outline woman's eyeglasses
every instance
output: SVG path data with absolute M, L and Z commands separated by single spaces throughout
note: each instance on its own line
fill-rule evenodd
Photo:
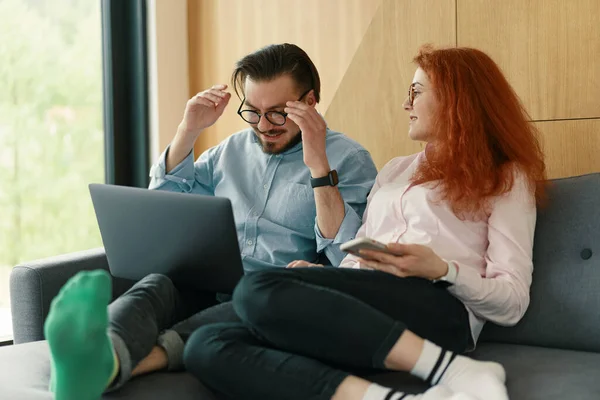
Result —
M 415 89 L 414 84 L 412 84 L 409 86 L 408 93 L 408 103 L 411 107 L 412 106 L 415 98 Z

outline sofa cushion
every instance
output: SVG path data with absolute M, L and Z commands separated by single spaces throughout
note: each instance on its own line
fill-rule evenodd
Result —
M 0 348 L 0 399 L 23 400 L 52 400 L 52 395 L 48 390 L 50 372 L 48 347 L 46 341 L 40 341 Z M 217 400 L 201 383 L 188 373 L 155 373 L 142 377 L 133 379 L 128 385 L 118 391 L 104 395 L 102 399 L 111 400 L 121 399 L 160 400 L 169 399 L 188 400 Z
M 504 328 L 488 323 L 481 334 L 481 341 L 501 342 L 578 350 L 589 350 L 600 352 L 600 173 L 554 180 L 548 190 L 549 200 L 547 207 L 539 210 L 534 243 L 534 268 L 530 307 L 522 321 L 514 327 Z
M 476 359 L 497 361 L 503 365 L 507 372 L 507 386 L 511 400 L 539 400 L 562 399 L 595 400 L 600 399 L 600 354 L 596 353 L 544 348 L 540 347 L 504 344 L 496 344 L 489 343 L 480 346 L 473 355 Z
M 504 365 L 507 371 L 509 395 L 512 400 L 560 400 L 574 398 L 580 400 L 597 400 L 600 396 L 600 354 L 516 345 L 488 343 L 482 345 L 473 355 L 477 359 L 498 361 Z M 48 392 L 49 372 L 48 348 L 46 342 L 42 341 L 0 348 L 0 399 L 23 400 L 52 400 L 52 395 Z M 217 400 L 201 383 L 186 373 L 156 373 L 134 379 L 119 391 L 104 395 L 102 399 L 134 399 L 155 400 L 171 398 L 180 399 Z M 411 393 L 419 393 L 426 390 L 425 383 L 405 373 L 382 373 L 365 377 L 380 383 Z

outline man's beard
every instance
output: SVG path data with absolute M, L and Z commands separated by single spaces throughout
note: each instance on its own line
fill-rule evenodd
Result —
M 279 149 L 276 146 L 280 143 L 263 142 L 261 134 L 255 131 L 258 141 L 258 143 L 264 153 L 269 154 L 280 154 L 292 148 L 302 141 L 302 135 L 300 130 L 286 143 Z M 268 134 L 272 134 L 281 133 L 276 130 L 271 130 L 263 133 Z

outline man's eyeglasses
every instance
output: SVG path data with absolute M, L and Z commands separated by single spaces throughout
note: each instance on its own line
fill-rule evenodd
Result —
M 242 110 L 242 106 L 243 106 L 245 102 L 245 98 L 244 98 L 238 109 L 237 114 L 245 121 L 250 124 L 254 125 L 259 123 L 262 116 L 264 115 L 267 120 L 273 125 L 278 126 L 282 126 L 286 124 L 288 114 L 284 112 L 276 111 L 268 111 L 263 114 L 253 110 Z M 301 95 L 297 101 L 301 101 L 312 89 L 309 89 Z

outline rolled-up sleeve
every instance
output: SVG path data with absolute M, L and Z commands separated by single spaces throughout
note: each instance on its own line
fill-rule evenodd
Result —
M 533 266 L 532 257 L 534 233 L 536 221 L 535 199 L 530 189 L 522 177 L 517 177 L 511 192 L 497 199 L 488 221 L 488 247 L 486 255 L 486 268 L 483 274 L 473 267 L 458 264 L 459 272 L 455 284 L 448 289 L 467 306 L 475 315 L 498 324 L 508 326 L 516 324 L 524 315 L 529 305 Z
M 209 195 L 214 195 L 214 189 L 212 175 L 212 166 L 210 154 L 210 150 L 204 152 L 194 163 L 194 155 L 192 150 L 185 159 L 168 173 L 166 171 L 166 158 L 170 147 L 168 147 L 160 156 L 156 164 L 151 167 L 149 189 L 154 190 L 163 190 L 175 192 L 191 193 Z
M 354 238 L 362 223 L 362 217 L 367 204 L 367 198 L 375 181 L 377 170 L 368 151 L 360 149 L 347 156 L 337 168 L 340 179 L 338 187 L 344 202 L 345 213 L 344 218 L 336 235 L 333 239 L 323 237 L 315 220 L 315 232 L 318 252 L 324 252 L 331 263 L 334 267 L 338 267 L 346 255 L 339 247 L 345 242 Z

